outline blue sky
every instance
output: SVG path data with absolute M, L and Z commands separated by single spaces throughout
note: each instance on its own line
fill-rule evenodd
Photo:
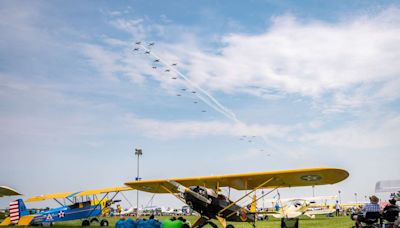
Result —
M 200 1 L 112 1 L 34 1 L 0 1 L 0 141 L 2 157 L 0 184 L 12 186 L 28 195 L 113 186 L 135 179 L 136 165 L 133 155 L 135 146 L 143 148 L 141 176 L 146 179 L 235 173 L 324 166 L 344 168 L 352 175 L 344 182 L 333 186 L 317 187 L 316 192 L 322 194 L 336 194 L 340 188 L 346 200 L 352 200 L 355 192 L 361 195 L 372 194 L 377 180 L 398 178 L 400 122 L 399 107 L 400 75 L 400 7 L 397 1 Z M 287 197 L 311 195 L 311 187 L 298 190 L 281 190 Z M 148 49 L 147 43 L 156 42 L 149 55 L 133 50 L 138 40 Z M 172 196 L 158 196 L 160 205 L 180 205 Z M 168 65 L 157 63 L 157 69 L 152 69 L 154 57 L 158 56 Z M 250 142 L 241 139 L 243 135 L 254 137 Z M 176 63 L 175 72 L 164 72 Z M 1 199 L 0 207 L 6 206 L 8 199 Z M 143 194 L 143 201 L 147 202 L 151 195 Z

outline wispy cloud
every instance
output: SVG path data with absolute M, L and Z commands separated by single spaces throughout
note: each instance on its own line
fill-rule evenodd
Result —
M 258 124 L 248 125 L 240 123 L 235 123 L 216 121 L 163 121 L 152 119 L 138 117 L 130 115 L 125 117 L 124 120 L 128 129 L 135 132 L 139 132 L 144 135 L 156 139 L 171 139 L 191 137 L 227 136 L 239 137 L 245 135 L 248 137 L 256 136 L 281 137 L 288 134 L 293 128 L 287 126 L 271 125 L 256 125 Z
M 366 120 L 366 121 L 359 120 L 345 126 L 329 130 L 323 130 L 319 132 L 305 132 L 299 139 L 300 142 L 306 143 L 311 143 L 315 145 L 321 145 L 330 148 L 352 149 L 367 150 L 383 150 L 388 148 L 400 146 L 400 142 L 398 141 L 398 137 L 400 134 L 400 116 L 396 115 L 385 115 Z
M 177 60 L 181 63 L 180 67 L 194 82 L 210 91 L 222 91 L 228 93 L 244 92 L 255 96 L 276 99 L 286 94 L 296 94 L 303 96 L 310 97 L 319 103 L 325 103 L 321 106 L 328 111 L 342 111 L 348 108 L 357 108 L 383 101 L 396 99 L 400 96 L 395 91 L 400 89 L 400 81 L 396 79 L 400 72 L 397 61 L 400 57 L 400 10 L 396 8 L 390 8 L 374 15 L 359 16 L 333 23 L 327 23 L 316 20 L 304 22 L 292 16 L 282 16 L 273 18 L 272 24 L 264 33 L 255 35 L 237 34 L 231 34 L 220 39 L 222 47 L 205 50 L 194 37 L 186 38 L 184 42 L 171 44 L 159 42 L 155 51 L 162 53 L 164 58 Z M 149 31 L 154 30 L 142 20 L 120 20 L 112 20 L 113 25 L 122 30 L 135 34 L 134 38 L 140 37 L 144 38 Z M 99 63 L 99 67 L 106 73 L 118 72 L 114 66 L 109 66 Z M 135 67 L 143 68 L 150 67 L 149 63 L 142 62 Z M 172 85 L 162 77 L 156 77 L 161 83 Z M 328 94 L 331 99 L 325 99 Z

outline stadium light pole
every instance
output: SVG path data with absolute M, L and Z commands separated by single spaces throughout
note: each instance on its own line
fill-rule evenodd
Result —
M 137 157 L 137 174 L 136 181 L 139 181 L 140 180 L 139 173 L 139 160 L 140 156 L 144 155 L 143 154 L 142 149 L 138 148 L 135 148 L 135 154 Z M 137 190 L 137 203 L 136 218 L 138 218 L 139 214 L 139 190 Z
M 341 200 L 341 190 L 338 190 L 339 200 L 340 205 L 342 201 Z

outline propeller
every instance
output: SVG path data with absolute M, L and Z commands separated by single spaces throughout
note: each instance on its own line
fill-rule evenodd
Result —
M 211 200 L 192 190 L 176 182 L 177 181 L 168 180 L 168 182 L 172 185 L 177 188 L 178 191 L 182 193 L 186 193 L 190 194 L 199 200 L 205 203 L 210 204 L 211 202 Z

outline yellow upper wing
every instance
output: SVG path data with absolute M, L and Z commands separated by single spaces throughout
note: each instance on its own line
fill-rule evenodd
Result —
M 113 187 L 111 188 L 107 188 L 91 190 L 83 191 L 73 196 L 77 196 L 94 195 L 101 194 L 105 193 L 116 192 L 124 191 L 133 190 L 132 188 L 128 187 Z
M 32 197 L 27 199 L 26 202 L 32 202 L 41 201 L 45 200 L 50 199 L 65 198 L 73 193 L 74 192 L 66 192 L 62 193 L 55 193 L 43 195 L 37 196 Z
M 0 186 L 0 197 L 7 196 L 9 196 L 22 195 L 19 193 L 15 190 L 9 187 L 5 186 Z
M 109 188 L 105 188 L 92 190 L 88 190 L 79 192 L 72 192 L 56 193 L 31 197 L 32 198 L 27 199 L 26 202 L 32 202 L 41 201 L 49 199 L 66 198 L 70 198 L 79 196 L 94 195 L 108 193 L 112 192 L 116 192 L 132 190 L 132 188 L 128 187 L 113 187 Z
M 250 190 L 262 185 L 262 188 L 287 187 L 310 186 L 316 185 L 333 184 L 341 181 L 347 178 L 349 174 L 346 170 L 331 168 L 309 168 L 307 169 L 285 170 L 279 171 L 261 172 L 257 172 L 241 174 L 236 174 L 216 176 L 208 176 L 185 178 L 173 178 L 166 180 L 144 180 L 124 183 L 129 187 L 143 191 L 154 193 L 177 193 L 177 189 L 168 184 L 169 180 L 175 181 L 187 187 L 192 186 L 202 186 L 215 189 L 219 187 L 231 187 L 238 190 Z M 267 183 L 262 184 L 267 181 Z

